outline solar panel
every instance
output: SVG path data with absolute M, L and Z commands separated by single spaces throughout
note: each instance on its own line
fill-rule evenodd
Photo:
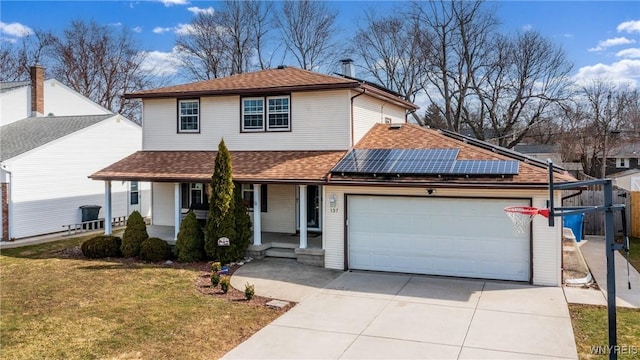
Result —
M 519 161 L 513 160 L 456 160 L 460 149 L 353 149 L 333 168 L 332 172 L 342 174 L 371 174 L 404 175 L 512 175 L 518 174 L 519 168 Z
M 519 173 L 519 161 L 515 160 L 457 160 L 454 165 L 451 171 L 451 174 L 456 175 L 515 175 Z

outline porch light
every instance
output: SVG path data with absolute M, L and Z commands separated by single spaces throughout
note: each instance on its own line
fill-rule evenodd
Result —
M 331 194 L 329 198 L 329 203 L 331 208 L 336 207 L 337 203 L 337 202 L 335 194 Z

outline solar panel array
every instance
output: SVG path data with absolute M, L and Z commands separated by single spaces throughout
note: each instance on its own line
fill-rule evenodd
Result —
M 512 175 L 518 174 L 519 168 L 519 161 L 513 160 L 456 160 L 460 149 L 353 149 L 331 171 L 338 174 L 381 174 L 404 175 Z

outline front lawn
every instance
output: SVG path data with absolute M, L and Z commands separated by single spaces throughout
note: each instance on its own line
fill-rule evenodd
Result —
M 607 310 L 606 306 L 600 306 L 569 304 L 569 308 L 578 352 L 579 359 L 607 359 L 609 356 L 602 354 L 598 355 L 594 354 L 599 350 L 604 350 L 608 344 L 608 333 Z M 619 359 L 640 359 L 640 309 L 632 309 L 617 307 L 617 327 L 618 345 L 620 346 Z
M 0 286 L 0 345 L 3 359 L 57 358 L 72 359 L 114 358 L 167 359 L 209 359 L 218 358 L 280 315 L 279 311 L 237 302 L 231 302 L 202 294 L 196 290 L 194 283 L 199 274 L 199 269 L 120 261 L 88 260 L 77 257 L 77 247 L 86 237 L 29 247 L 3 250 L 0 256 L 1 281 Z

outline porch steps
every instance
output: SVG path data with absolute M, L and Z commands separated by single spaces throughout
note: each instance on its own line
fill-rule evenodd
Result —
M 295 253 L 294 250 L 295 247 L 289 248 L 290 247 L 285 248 L 279 247 L 272 247 L 268 249 L 267 249 L 265 253 L 266 256 L 268 257 L 287 258 L 291 258 L 295 259 L 297 258 Z

